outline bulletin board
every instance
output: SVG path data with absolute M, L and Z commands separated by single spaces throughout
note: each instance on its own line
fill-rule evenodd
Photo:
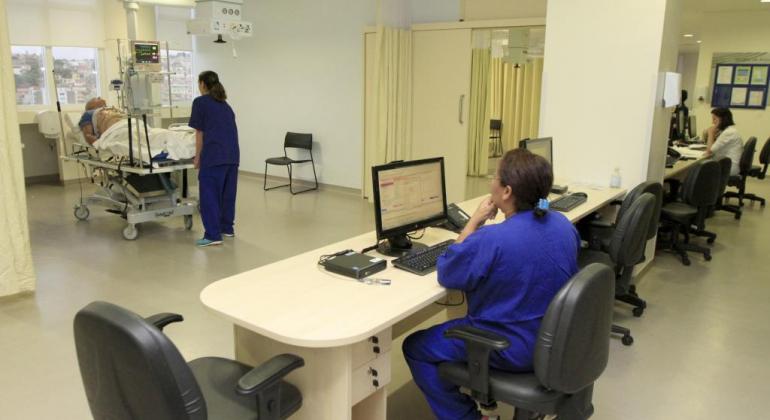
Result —
M 714 87 L 712 98 L 712 107 L 755 109 L 765 109 L 767 105 L 768 87 L 768 81 L 770 69 L 770 65 L 766 64 L 718 64 L 716 68 Z

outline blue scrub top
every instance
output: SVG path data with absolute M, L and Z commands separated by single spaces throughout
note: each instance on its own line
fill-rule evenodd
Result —
M 564 284 L 578 271 L 577 258 L 580 245 L 580 237 L 575 228 L 564 215 L 551 211 L 541 218 L 537 218 L 531 210 L 515 214 L 501 223 L 482 227 L 459 244 L 452 245 L 437 261 L 438 282 L 444 287 L 466 291 L 468 303 L 468 314 L 466 318 L 471 325 L 498 333 L 509 339 L 511 346 L 499 354 L 510 363 L 509 370 L 531 371 L 533 362 L 533 351 L 541 321 L 552 299 Z
M 188 125 L 203 132 L 203 147 L 201 152 L 200 163 L 201 169 L 220 165 L 238 165 L 240 156 L 238 141 L 238 135 L 234 112 L 227 102 L 221 102 L 208 95 L 203 95 L 198 97 L 193 101 L 191 115 Z

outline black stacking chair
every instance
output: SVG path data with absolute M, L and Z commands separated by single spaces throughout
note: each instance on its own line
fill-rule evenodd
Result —
M 502 121 L 498 119 L 490 119 L 490 140 L 493 140 L 492 145 L 492 150 L 491 157 L 497 157 L 502 156 L 503 152 L 502 135 Z
M 740 206 L 727 204 L 725 201 L 724 196 L 730 175 L 732 164 L 730 157 L 725 157 L 718 160 L 717 162 L 720 166 L 721 173 L 720 182 L 720 186 L 718 198 L 715 208 L 715 210 L 729 212 L 734 214 L 734 219 L 739 220 L 742 216 L 742 211 Z
M 738 198 L 739 206 L 743 207 L 743 200 L 747 199 L 751 201 L 759 201 L 762 207 L 766 204 L 765 199 L 750 193 L 745 192 L 747 179 L 751 171 L 753 164 L 756 146 L 756 137 L 750 137 L 746 143 L 739 163 L 740 175 L 731 176 L 728 181 L 728 186 L 736 187 L 739 191 L 729 191 L 724 194 L 724 199 L 734 198 Z
M 644 193 L 651 193 L 655 198 L 655 203 L 646 237 L 647 241 L 653 239 L 657 234 L 663 198 L 663 185 L 657 182 L 648 181 L 640 184 L 630 191 L 622 201 L 612 203 L 621 205 L 614 221 L 620 221 L 634 202 Z M 581 234 L 588 243 L 591 249 L 598 251 L 609 252 L 615 229 L 617 225 L 603 220 L 591 220 L 587 227 L 583 228 Z M 637 295 L 636 286 L 624 280 L 616 286 L 616 299 L 634 306 L 633 314 L 638 317 L 642 315 L 647 303 Z M 646 258 L 644 248 L 639 262 L 643 262 Z
M 446 338 L 464 340 L 468 356 L 468 363 L 444 363 L 439 366 L 439 373 L 442 379 L 470 390 L 472 396 L 483 408 L 493 409 L 498 401 L 517 407 L 514 420 L 532 419 L 536 415 L 557 415 L 559 419 L 579 420 L 587 419 L 593 414 L 592 395 L 594 382 L 599 378 L 607 365 L 609 349 L 609 331 L 611 323 L 614 286 L 612 271 L 602 264 L 592 264 L 582 269 L 559 291 L 550 304 L 543 318 L 534 351 L 534 373 L 513 373 L 491 369 L 488 364 L 491 351 L 499 351 L 508 347 L 509 343 L 505 338 L 491 332 L 469 326 L 456 327 L 445 331 Z
M 635 305 L 634 316 L 640 316 L 646 306 L 646 302 L 629 293 L 634 266 L 643 261 L 650 223 L 652 223 L 657 200 L 653 193 L 644 193 L 628 205 L 614 229 L 610 243 L 606 252 L 589 249 L 582 249 L 578 258 L 578 266 L 584 267 L 594 263 L 601 263 L 613 268 L 615 275 L 615 295 L 616 299 Z M 612 325 L 612 333 L 622 334 L 622 342 L 626 345 L 630 345 L 634 342 L 629 329 L 616 325 Z
M 318 183 L 312 151 L 312 134 L 297 133 L 287 132 L 284 143 L 284 156 L 269 158 L 265 161 L 265 176 L 263 186 L 265 191 L 288 186 L 291 193 L 293 195 L 318 189 Z M 293 188 L 293 183 L 292 172 L 295 164 L 311 163 L 314 176 L 314 187 L 296 191 Z M 286 166 L 290 183 L 267 188 L 268 165 Z M 306 150 L 310 159 L 302 159 L 298 160 L 288 157 L 287 149 L 295 149 Z
M 710 210 L 717 201 L 720 185 L 721 170 L 719 164 L 711 159 L 694 164 L 689 171 L 683 185 L 681 196 L 681 200 L 664 205 L 661 212 L 661 217 L 665 226 L 671 230 L 670 239 L 668 247 L 681 256 L 684 265 L 691 265 L 687 251 L 702 253 L 707 261 L 711 261 L 711 254 L 708 248 L 690 243 L 690 231 L 694 225 L 698 231 L 705 231 L 705 220 Z M 680 243 L 680 234 L 684 235 L 685 241 Z
M 750 171 L 749 176 L 754 177 L 760 179 L 764 179 L 766 175 L 770 161 L 770 138 L 768 138 L 764 144 L 759 155 L 759 161 L 761 165 L 757 166 L 752 166 Z
M 290 372 L 304 365 L 304 359 L 290 354 L 282 354 L 255 368 L 229 359 L 213 357 L 200 358 L 186 363 L 177 349 L 162 331 L 167 324 L 184 320 L 181 315 L 165 313 L 143 318 L 121 307 L 105 302 L 93 302 L 78 312 L 74 320 L 74 334 L 79 366 L 91 412 L 95 420 L 175 420 L 242 419 L 274 420 L 287 418 L 302 406 L 302 397 L 297 388 L 281 379 Z

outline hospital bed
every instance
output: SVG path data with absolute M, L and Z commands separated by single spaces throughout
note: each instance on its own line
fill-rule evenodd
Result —
M 188 187 L 187 172 L 195 167 L 190 160 L 145 163 L 138 159 L 132 160 L 125 156 L 117 156 L 97 150 L 86 142 L 81 130 L 77 125 L 80 115 L 72 113 L 65 113 L 63 118 L 69 128 L 68 137 L 72 146 L 70 153 L 62 157 L 63 160 L 77 163 L 83 167 L 89 180 L 99 188 L 91 196 L 81 196 L 74 209 L 74 216 L 79 220 L 87 220 L 90 214 L 89 206 L 105 206 L 109 212 L 119 215 L 128 222 L 121 232 L 125 240 L 136 240 L 139 234 L 138 224 L 183 216 L 184 226 L 188 230 L 192 228 L 194 211 L 198 208 L 198 200 L 188 197 Z M 175 177 L 181 181 L 174 181 Z M 177 184 L 181 182 L 181 189 Z

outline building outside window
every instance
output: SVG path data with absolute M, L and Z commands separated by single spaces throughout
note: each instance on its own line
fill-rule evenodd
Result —
M 163 69 L 172 73 L 170 86 L 173 105 L 190 104 L 195 96 L 195 91 L 197 83 L 193 75 L 193 60 L 191 51 L 169 50 L 169 59 L 167 62 L 165 53 L 161 55 Z M 169 107 L 168 88 L 169 90 L 168 78 L 164 76 L 161 90 L 162 104 Z
M 16 101 L 17 105 L 27 106 L 34 105 L 43 105 L 48 103 L 45 78 L 45 48 L 38 46 L 11 46 L 13 71 L 16 87 Z
M 99 84 L 97 58 L 97 49 L 93 48 L 65 47 L 53 47 L 52 51 L 58 100 L 63 104 L 84 104 L 91 98 L 99 96 Z

